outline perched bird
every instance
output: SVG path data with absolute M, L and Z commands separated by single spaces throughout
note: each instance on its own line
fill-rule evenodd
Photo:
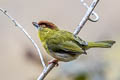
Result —
M 76 59 L 79 55 L 83 54 L 87 54 L 86 51 L 87 50 L 91 48 L 111 48 L 111 46 L 116 42 L 111 40 L 103 41 L 91 42 L 87 42 L 81 39 L 80 37 L 76 36 L 72 33 L 64 30 L 60 30 L 56 25 L 50 22 L 46 21 L 40 21 L 39 23 L 33 22 L 32 24 L 36 27 L 38 31 L 38 35 L 44 47 L 48 54 L 49 54 L 57 60 L 54 61 L 62 61 L 66 62 Z

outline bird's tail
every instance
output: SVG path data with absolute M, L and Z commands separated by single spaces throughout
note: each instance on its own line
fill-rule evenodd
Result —
M 88 42 L 88 45 L 86 49 L 93 48 L 111 48 L 112 46 L 115 42 L 116 41 L 108 40 L 106 41 L 102 41 L 92 42 Z

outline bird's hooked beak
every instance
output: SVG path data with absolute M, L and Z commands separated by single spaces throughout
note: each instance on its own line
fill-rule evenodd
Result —
M 40 27 L 37 22 L 32 22 L 32 23 L 36 28 L 36 29 L 40 28 Z

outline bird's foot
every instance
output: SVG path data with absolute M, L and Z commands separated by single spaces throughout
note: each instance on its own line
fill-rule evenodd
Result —
M 87 52 L 85 50 L 83 54 L 87 55 Z
M 49 60 L 48 64 L 52 64 L 53 63 L 57 66 L 59 66 L 58 61 L 57 59 L 54 59 L 50 61 Z

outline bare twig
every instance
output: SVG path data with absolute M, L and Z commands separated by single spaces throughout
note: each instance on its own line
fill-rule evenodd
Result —
M 89 20 L 93 22 L 97 22 L 99 20 L 99 16 L 97 14 L 97 12 L 96 14 L 93 10 L 91 15 L 95 16 L 95 19 L 91 19 L 89 16 Z M 87 5 L 88 4 L 83 1 L 85 0 L 80 0 L 83 5 L 88 9 L 90 7 Z
M 43 71 L 40 75 L 37 80 L 43 80 L 52 69 L 54 68 L 56 64 L 54 63 L 52 63 L 48 65 L 47 68 L 43 70 Z
M 0 7 L 0 11 L 4 13 L 15 25 L 17 27 L 24 32 L 26 36 L 27 36 L 29 40 L 31 40 L 34 46 L 37 50 L 39 54 L 42 64 L 44 68 L 45 70 L 46 68 L 46 67 L 45 63 L 43 59 L 43 57 L 40 51 L 40 50 L 35 42 L 27 32 L 23 27 L 23 26 L 20 25 L 13 17 L 8 14 L 6 10 L 4 10 L 1 8 Z
M 89 21 L 89 18 L 92 12 L 96 6 L 99 1 L 100 0 L 93 0 L 93 1 L 87 11 L 85 15 L 82 19 L 80 23 L 74 32 L 74 35 L 77 35 L 83 27 L 87 21 L 88 19 Z

